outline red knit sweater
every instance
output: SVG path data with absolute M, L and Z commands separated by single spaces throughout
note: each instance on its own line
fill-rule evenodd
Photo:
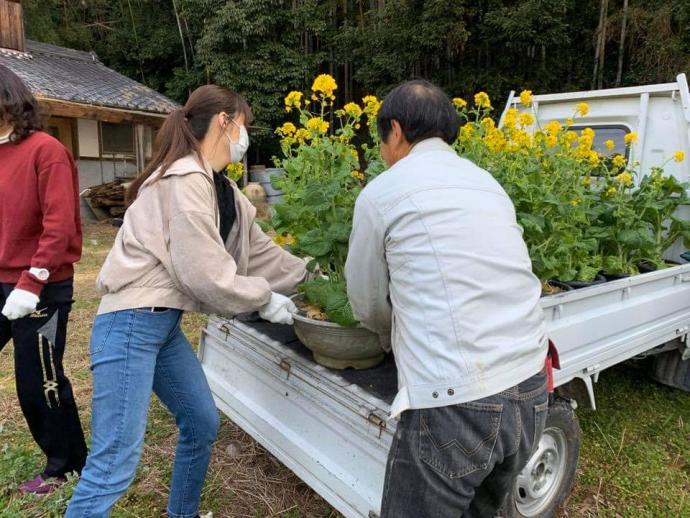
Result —
M 40 295 L 44 283 L 27 271 L 32 267 L 49 269 L 50 274 L 48 283 L 61 281 L 73 276 L 73 264 L 80 259 L 82 242 L 79 208 L 78 173 L 71 155 L 61 143 L 47 133 L 38 131 L 18 143 L 0 144 L 0 283 L 16 284 L 18 288 Z

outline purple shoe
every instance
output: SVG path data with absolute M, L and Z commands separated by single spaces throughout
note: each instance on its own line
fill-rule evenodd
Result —
M 32 493 L 38 495 L 49 495 L 68 480 L 64 477 L 53 477 L 44 479 L 42 475 L 39 475 L 32 480 L 22 483 L 19 488 L 23 494 L 27 494 Z

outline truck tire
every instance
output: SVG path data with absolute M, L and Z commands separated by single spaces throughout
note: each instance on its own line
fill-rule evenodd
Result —
M 507 518 L 547 518 L 554 517 L 557 511 L 570 494 L 576 475 L 577 464 L 582 436 L 580 425 L 573 409 L 567 400 L 557 399 L 550 405 L 544 431 L 534 453 L 521 473 L 516 479 L 514 490 L 508 497 L 503 507 L 503 515 Z
M 690 359 L 683 360 L 681 349 L 669 351 L 655 356 L 651 371 L 651 378 L 660 383 L 686 392 L 690 392 Z

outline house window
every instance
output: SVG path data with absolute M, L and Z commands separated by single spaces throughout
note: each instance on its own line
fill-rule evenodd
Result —
M 122 124 L 101 122 L 102 151 L 104 155 L 130 155 L 134 154 L 134 129 L 132 124 Z

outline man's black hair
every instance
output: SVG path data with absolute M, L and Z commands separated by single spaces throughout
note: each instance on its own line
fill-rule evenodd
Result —
M 377 116 L 377 124 L 379 135 L 382 141 L 386 142 L 391 129 L 393 120 L 397 120 L 407 141 L 411 144 L 415 144 L 425 139 L 437 137 L 450 144 L 456 140 L 459 129 L 460 119 L 448 96 L 440 88 L 425 80 L 412 80 L 400 84 L 386 96 Z

